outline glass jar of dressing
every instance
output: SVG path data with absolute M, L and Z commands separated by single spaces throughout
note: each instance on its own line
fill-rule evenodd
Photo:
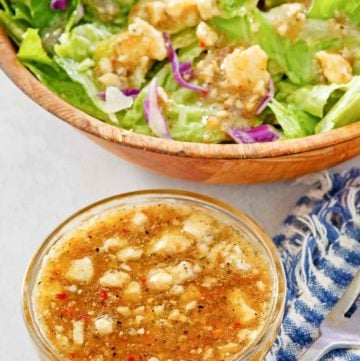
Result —
M 183 191 L 163 190 L 148 190 L 119 195 L 95 203 L 76 213 L 55 229 L 37 250 L 26 272 L 23 288 L 23 308 L 25 322 L 33 342 L 42 360 L 125 360 L 129 361 L 230 360 L 261 360 L 273 343 L 283 316 L 286 286 L 284 273 L 278 253 L 272 241 L 256 223 L 243 213 L 220 201 L 201 195 Z

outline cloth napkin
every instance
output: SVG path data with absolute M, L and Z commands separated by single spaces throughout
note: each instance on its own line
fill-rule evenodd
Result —
M 328 313 L 338 301 L 360 267 L 360 168 L 355 168 L 341 174 L 332 174 L 326 173 L 316 178 L 307 194 L 299 199 L 292 213 L 285 219 L 280 232 L 274 239 L 282 258 L 286 274 L 288 285 L 285 315 L 279 334 L 271 350 L 264 360 L 269 361 L 296 361 L 319 335 L 319 326 Z M 321 361 L 360 361 L 360 350 L 336 350 L 323 357 Z

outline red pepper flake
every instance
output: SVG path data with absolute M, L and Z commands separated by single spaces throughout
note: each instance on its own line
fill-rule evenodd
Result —
M 221 329 L 216 329 L 212 331 L 211 336 L 211 337 L 216 339 L 220 338 L 220 337 L 222 334 L 223 333 Z
M 146 278 L 142 278 L 141 280 L 140 278 L 140 282 L 144 285 L 147 283 L 147 279 Z
M 80 321 L 81 320 L 88 320 L 91 316 L 87 313 L 85 313 L 79 316 Z
M 133 356 L 129 356 L 131 357 L 128 357 L 127 361 L 136 361 L 135 357 Z
M 206 46 L 205 42 L 204 41 L 200 41 L 199 44 L 199 45 L 201 48 L 205 48 Z
M 242 326 L 241 323 L 237 322 L 233 324 L 233 326 L 235 329 L 239 329 L 243 327 Z
M 106 289 L 101 289 L 100 294 L 100 299 L 103 303 L 104 302 L 108 299 L 108 293 Z
M 67 307 L 63 310 L 65 311 L 63 312 L 65 316 L 72 317 L 76 314 L 76 311 L 74 307 Z
M 60 300 L 64 300 L 68 298 L 68 294 L 65 292 L 61 293 L 60 293 L 56 295 L 56 298 Z

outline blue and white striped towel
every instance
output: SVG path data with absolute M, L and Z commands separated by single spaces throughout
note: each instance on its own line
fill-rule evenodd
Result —
M 280 332 L 270 352 L 266 357 L 266 361 L 296 361 L 319 335 L 319 325 L 336 303 L 343 293 L 357 271 L 360 267 L 360 168 L 355 168 L 342 174 L 324 174 L 314 182 L 308 193 L 299 200 L 294 210 L 285 220 L 280 233 L 274 239 L 284 263 L 288 284 L 288 292 L 285 316 Z M 360 361 L 360 350 L 337 350 L 330 353 L 321 360 L 326 361 Z

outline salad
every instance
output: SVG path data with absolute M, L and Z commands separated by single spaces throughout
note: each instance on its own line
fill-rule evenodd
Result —
M 190 142 L 211 143 L 252 143 L 297 138 L 328 131 L 360 120 L 360 0 L 305 0 L 301 1 L 263 0 L 16 0 L 0 0 L 0 23 L 18 46 L 18 58 L 41 82 L 67 102 L 102 121 L 136 133 Z

